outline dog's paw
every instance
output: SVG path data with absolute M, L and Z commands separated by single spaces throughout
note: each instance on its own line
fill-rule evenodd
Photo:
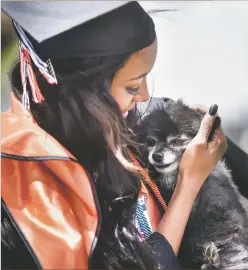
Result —
M 203 261 L 204 263 L 201 267 L 201 269 L 217 269 L 220 264 L 219 251 L 220 251 L 217 247 L 214 242 L 210 242 L 204 246 L 204 249 L 202 253 L 203 257 Z
M 205 257 L 209 260 L 214 261 L 217 259 L 219 250 L 218 249 L 216 245 L 215 246 L 214 242 L 210 242 L 210 244 L 207 244 L 205 247 L 205 249 L 203 253 L 204 257 Z

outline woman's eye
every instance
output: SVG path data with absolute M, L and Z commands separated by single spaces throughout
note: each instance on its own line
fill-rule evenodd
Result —
M 154 146 L 156 143 L 156 138 L 152 137 L 147 137 L 147 145 L 150 147 Z
M 127 88 L 128 93 L 132 95 L 137 95 L 139 87 L 135 88 Z

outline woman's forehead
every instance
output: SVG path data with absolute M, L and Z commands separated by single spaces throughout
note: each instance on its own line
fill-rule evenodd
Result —
M 118 77 L 123 80 L 127 81 L 138 80 L 138 79 L 143 77 L 149 73 L 153 67 L 156 59 L 157 51 L 157 41 L 155 40 L 153 44 L 137 52 L 132 54 L 123 67 L 117 72 L 116 77 Z

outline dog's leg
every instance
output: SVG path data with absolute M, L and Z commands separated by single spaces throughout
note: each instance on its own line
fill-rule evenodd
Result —
M 218 269 L 220 266 L 219 250 L 215 244 L 214 242 L 210 242 L 204 246 L 204 249 L 202 253 L 203 257 L 204 264 L 202 264 L 201 269 Z

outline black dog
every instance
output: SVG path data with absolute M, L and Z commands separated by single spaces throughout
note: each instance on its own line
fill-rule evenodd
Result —
M 202 187 L 195 201 L 185 232 L 178 257 L 183 268 L 218 269 L 248 269 L 248 218 L 244 208 L 240 202 L 240 194 L 232 180 L 231 173 L 226 167 L 224 161 L 219 162 Z M 187 146 L 197 133 L 199 129 L 201 121 L 204 115 L 201 111 L 196 111 L 191 109 L 180 101 L 175 102 L 169 99 L 164 99 L 164 104 L 153 111 L 143 119 L 135 131 L 142 146 L 140 150 L 144 158 L 143 162 L 148 169 L 152 179 L 156 181 L 165 200 L 168 202 L 173 192 L 177 180 L 179 163 L 182 155 Z M 214 130 L 220 125 L 220 118 L 218 116 L 208 140 L 212 140 L 214 134 Z

